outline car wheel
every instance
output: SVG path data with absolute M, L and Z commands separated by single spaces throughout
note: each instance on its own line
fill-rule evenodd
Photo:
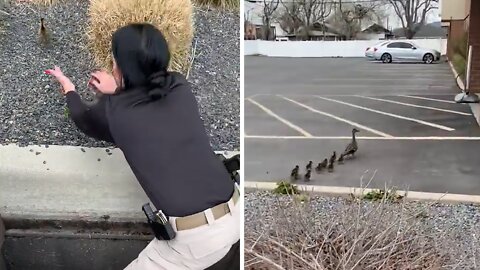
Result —
M 381 58 L 382 62 L 385 63 L 391 63 L 392 61 L 392 56 L 388 53 L 384 53 Z
M 429 64 L 433 63 L 434 61 L 434 56 L 430 53 L 428 53 L 424 55 L 423 59 L 424 63 Z

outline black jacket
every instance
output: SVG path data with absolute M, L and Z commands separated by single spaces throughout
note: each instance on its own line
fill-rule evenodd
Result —
M 83 103 L 79 95 L 75 92 L 69 92 L 66 96 L 71 117 L 79 129 L 89 136 L 116 144 L 118 148 L 122 150 L 133 172 L 149 198 L 157 209 L 163 210 L 166 215 L 180 217 L 199 212 L 223 202 L 228 201 L 233 193 L 233 183 L 227 171 L 221 162 L 215 155 L 210 145 L 209 140 L 199 113 L 197 102 L 189 84 L 182 74 L 172 73 L 168 86 L 172 91 L 165 97 L 154 100 L 150 97 L 145 89 L 132 89 L 115 94 L 102 96 L 95 105 L 88 106 Z

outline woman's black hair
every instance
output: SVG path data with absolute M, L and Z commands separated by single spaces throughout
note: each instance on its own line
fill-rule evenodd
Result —
M 144 23 L 135 23 L 120 28 L 113 34 L 112 41 L 112 50 L 113 56 L 122 74 L 123 80 L 123 90 L 128 91 L 137 88 L 144 88 L 148 89 L 149 95 L 155 98 L 164 97 L 170 90 L 167 85 L 169 74 L 167 70 L 170 59 L 170 53 L 167 42 L 163 35 L 157 28 L 150 24 Z

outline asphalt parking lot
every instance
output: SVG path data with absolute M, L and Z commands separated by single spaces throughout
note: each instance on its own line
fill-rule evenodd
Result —
M 360 186 L 363 174 L 363 184 L 375 173 L 370 187 L 394 186 L 415 191 L 459 193 L 464 194 L 480 194 L 480 129 L 468 105 L 453 103 L 453 96 L 459 92 L 448 64 L 444 62 L 430 65 L 422 64 L 384 64 L 356 58 L 283 58 L 245 57 L 245 181 L 276 181 L 288 179 L 290 171 L 295 165 L 299 165 L 303 174 L 308 160 L 317 163 L 331 155 L 333 151 L 342 152 L 351 139 L 351 131 L 354 126 L 361 131 L 358 135 L 359 150 L 356 158 L 335 166 L 333 173 L 324 172 L 320 174 L 313 173 L 309 184 L 333 186 Z

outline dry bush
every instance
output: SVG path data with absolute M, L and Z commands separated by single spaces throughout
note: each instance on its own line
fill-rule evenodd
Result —
M 235 10 L 239 9 L 240 1 L 241 0 L 196 0 L 194 1 L 200 5 L 209 7 L 213 6 L 214 7 L 219 7 L 224 9 L 228 9 Z
M 391 205 L 386 198 L 375 203 L 357 199 L 350 200 L 337 209 L 321 214 L 309 204 L 298 203 L 294 198 L 282 200 L 277 197 L 276 204 L 263 206 L 269 211 L 278 210 L 269 220 L 261 225 L 263 229 L 250 227 L 245 223 L 245 269 L 283 269 L 328 270 L 338 269 L 347 270 L 369 270 L 386 269 L 390 270 L 437 269 L 476 269 L 475 265 L 464 259 L 466 255 L 459 250 L 479 250 L 480 238 L 472 241 L 472 245 L 452 249 L 460 251 L 451 252 L 455 238 L 454 233 L 433 228 L 425 222 L 425 207 L 413 209 L 404 201 Z M 459 230 L 460 235 L 467 232 Z M 269 219 L 264 215 L 261 220 Z
M 96 63 L 100 68 L 104 68 L 110 70 L 112 66 L 111 45 L 111 38 L 114 31 L 121 27 L 131 23 L 151 23 L 161 30 L 167 41 L 172 55 L 170 66 L 170 70 L 186 73 L 189 65 L 189 57 L 190 49 L 193 37 L 193 8 L 191 0 L 91 0 L 89 11 L 90 20 L 87 32 L 89 39 L 89 44 Z

